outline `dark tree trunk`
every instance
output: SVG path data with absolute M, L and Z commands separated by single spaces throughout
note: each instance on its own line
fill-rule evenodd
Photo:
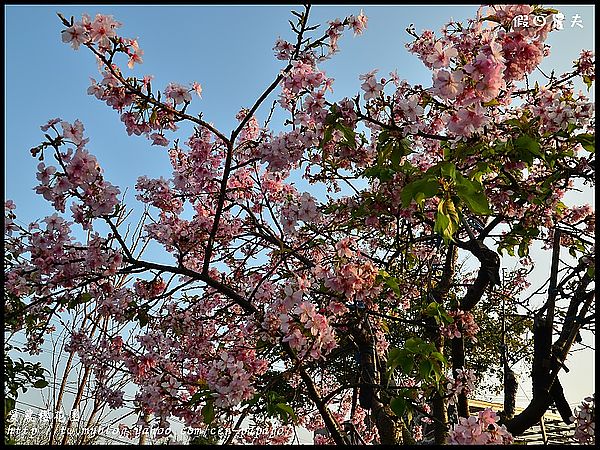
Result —
M 518 383 L 514 372 L 510 368 L 506 363 L 504 370 L 504 410 L 502 415 L 506 419 L 510 419 L 514 417 L 516 405 L 516 396 L 518 387 Z
M 458 249 L 454 244 L 450 244 L 446 257 L 442 274 L 440 280 L 437 285 L 431 292 L 433 299 L 440 305 L 444 306 L 447 300 L 449 290 L 452 285 L 458 253 Z M 432 414 L 434 418 L 434 435 L 435 443 L 439 445 L 445 443 L 448 432 L 448 412 L 446 399 L 436 394 L 432 399 Z M 432 341 L 438 352 L 444 354 L 444 338 L 440 331 L 439 326 L 433 317 L 425 316 L 423 319 L 425 323 L 426 335 L 428 339 Z
M 464 337 L 451 339 L 453 373 L 455 378 L 457 375 L 457 369 L 463 369 L 465 365 Z M 467 395 L 462 392 L 458 395 L 457 410 L 457 414 L 461 417 L 469 418 L 470 413 Z
M 375 337 L 368 323 L 368 317 L 364 317 L 360 324 L 357 324 L 351 331 L 358 347 L 359 355 L 360 384 L 358 397 L 360 406 L 366 410 L 370 410 L 380 437 L 380 443 L 384 445 L 395 445 L 403 443 L 403 436 L 401 424 L 401 419 L 395 416 L 389 405 L 383 403 L 380 398 L 380 390 L 376 387 L 381 385 L 381 376 L 380 371 L 381 367 L 377 363 L 377 358 L 375 344 Z
M 555 405 L 563 421 L 568 424 L 572 423 L 571 417 L 573 413 L 564 393 L 563 388 L 560 382 L 558 376 L 552 385 L 550 392 Z

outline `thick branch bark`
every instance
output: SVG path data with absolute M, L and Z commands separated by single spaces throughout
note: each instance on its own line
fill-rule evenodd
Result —
M 500 285 L 500 279 L 499 273 L 500 263 L 500 259 L 498 254 L 494 251 L 489 249 L 483 242 L 474 240 L 462 246 L 468 250 L 480 261 L 481 265 L 475 282 L 469 287 L 465 296 L 460 303 L 460 308 L 464 311 L 470 311 L 481 299 L 488 285 Z
M 562 419 L 566 423 L 572 423 L 570 418 L 572 415 L 572 411 L 570 406 L 566 398 L 563 389 L 558 376 L 552 385 L 550 392 L 555 405 Z

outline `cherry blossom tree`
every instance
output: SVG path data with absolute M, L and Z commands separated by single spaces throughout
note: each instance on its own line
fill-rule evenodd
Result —
M 88 304 L 115 323 L 132 325 L 115 332 L 105 328 L 93 337 L 75 329 L 67 347 L 98 374 L 113 366 L 125 371 L 138 390 L 132 402 L 143 417 L 152 416 L 165 428 L 173 416 L 195 429 L 219 432 L 219 442 L 290 443 L 298 426 L 315 432 L 315 443 L 414 443 L 430 433 L 436 443 L 508 443 L 537 422 L 553 402 L 559 407 L 566 401 L 558 375 L 582 328 L 594 326 L 594 210 L 588 205 L 567 205 L 566 193 L 595 183 L 594 103 L 572 86 L 578 76 L 590 87 L 594 79 L 594 54 L 583 50 L 570 72 L 533 85 L 529 78 L 550 51 L 545 42 L 558 12 L 541 6 L 511 5 L 480 8 L 477 17 L 465 23 L 448 22 L 440 32 L 406 30 L 414 38 L 407 48 L 433 73 L 431 86 L 410 85 L 395 72 L 383 77 L 374 70 L 360 77 L 355 98 L 333 99 L 333 81 L 318 66 L 337 54 L 344 32 L 363 33 L 368 24 L 364 12 L 317 27 L 309 22 L 310 6 L 292 13 L 293 40 L 276 39 L 273 51 L 283 67 L 252 105 L 234 113 L 238 123 L 234 130 L 219 130 L 201 115 L 189 115 L 187 107 L 203 93 L 201 83 L 169 83 L 162 91 L 152 85 L 152 76 L 125 75 L 144 61 L 139 41 L 118 35 L 121 24 L 108 15 L 61 18 L 63 43 L 95 55 L 101 74 L 87 91 L 116 111 L 128 135 L 145 136 L 152 145 L 167 148 L 173 172 L 166 178 L 138 178 L 136 199 L 149 209 L 143 239 L 166 250 L 170 261 L 151 261 L 134 248 L 124 220 L 130 208 L 120 198 L 123 190 L 107 181 L 80 120 L 56 118 L 41 126 L 45 140 L 30 153 L 39 160 L 36 189 L 58 212 L 24 227 L 17 224 L 14 202 L 5 202 L 6 307 L 13 316 L 12 328 L 25 327 L 32 353 L 40 347 L 49 320 L 56 312 Z M 511 358 L 518 355 L 529 331 L 533 332 L 532 403 L 520 414 L 514 415 L 516 385 Z M 504 411 L 470 414 L 468 398 L 488 372 L 485 364 L 499 373 L 506 397 Z M 525 295 L 535 261 L 528 254 L 534 242 L 553 254 L 546 300 L 540 308 Z M 281 108 L 289 117 L 282 131 L 256 112 L 276 96 L 273 108 Z M 543 25 L 516 26 L 516 16 L 544 17 Z M 501 257 L 516 259 L 515 269 L 500 277 Z M 293 183 L 301 176 L 316 189 L 301 193 Z M 73 238 L 73 226 L 88 232 L 86 243 Z M 105 395 L 121 403 L 123 393 L 105 388 Z M 192 135 L 181 136 L 181 124 L 192 124 Z M 559 262 L 563 251 L 569 251 L 572 262 Z M 120 276 L 129 276 L 129 283 L 113 283 Z M 560 412 L 570 424 L 572 411 Z

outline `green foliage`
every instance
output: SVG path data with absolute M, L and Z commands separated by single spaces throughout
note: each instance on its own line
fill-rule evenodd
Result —
M 353 149 L 357 148 L 356 139 L 356 132 L 347 125 L 343 123 L 341 114 L 336 104 L 332 104 L 330 111 L 326 117 L 325 126 L 323 137 L 320 144 L 320 148 L 323 148 L 326 144 L 330 142 L 333 137 L 333 132 L 336 130 L 340 131 L 344 137 L 344 140 L 340 143 Z
M 91 294 L 86 292 L 82 292 L 76 296 L 69 297 L 65 297 L 61 303 L 65 305 L 67 309 L 72 310 L 76 309 L 80 305 L 89 302 L 92 298 Z
M 4 380 L 5 384 L 4 391 L 4 423 L 6 423 L 10 413 L 14 410 L 16 401 L 20 390 L 23 394 L 31 387 L 38 389 L 42 389 L 48 386 L 48 382 L 45 378 L 45 373 L 49 371 L 42 367 L 40 362 L 35 363 L 27 362 L 20 358 L 14 361 L 9 354 L 10 351 L 17 348 L 5 343 L 4 366 Z M 8 438 L 5 433 L 5 444 Z
M 437 324 L 441 325 L 442 324 L 449 324 L 454 322 L 454 320 L 446 311 L 443 307 L 436 302 L 431 302 L 425 310 L 424 314 L 434 318 Z
M 389 275 L 385 270 L 381 269 L 380 270 L 376 278 L 376 282 L 382 282 L 393 291 L 396 296 L 400 297 L 402 296 L 399 283 L 398 278 Z
M 211 424 L 215 417 L 214 402 L 213 400 L 208 400 L 206 404 L 203 407 L 201 411 L 202 417 L 203 415 L 203 420 L 205 424 Z
M 281 391 L 269 390 L 265 392 L 258 392 L 250 399 L 241 403 L 245 405 L 253 406 L 256 412 L 260 412 L 265 414 L 269 417 L 273 417 L 277 418 L 284 423 L 288 423 L 290 420 L 295 421 L 297 420 L 297 416 L 292 406 L 290 406 L 290 399 L 293 395 L 293 391 L 289 391 L 290 387 L 288 384 L 283 381 L 282 382 L 287 388 L 282 389 Z
M 498 247 L 500 254 L 505 250 L 510 256 L 515 256 L 515 247 L 517 247 L 517 253 L 519 257 L 526 257 L 529 253 L 529 246 L 531 245 L 532 239 L 539 235 L 540 231 L 537 227 L 527 227 L 520 223 L 515 224 L 511 230 L 502 237 Z
M 582 81 L 585 83 L 588 90 L 588 92 L 591 88 L 594 80 L 589 76 L 587 75 L 582 75 Z
M 595 135 L 583 133 L 575 136 L 574 135 L 574 140 L 578 143 L 582 145 L 583 148 L 587 151 L 591 153 L 595 153 Z
M 452 240 L 455 233 L 459 228 L 460 219 L 452 198 L 450 198 L 439 200 L 435 222 L 434 231 L 441 235 L 446 243 Z
M 435 176 L 430 174 L 413 181 L 404 187 L 401 193 L 402 207 L 408 207 L 413 198 L 417 204 L 421 206 L 425 199 L 436 196 L 439 192 L 439 183 Z
M 390 379 L 396 369 L 400 368 L 403 374 L 409 376 L 415 376 L 414 370 L 417 368 L 417 377 L 421 379 L 424 383 L 434 385 L 438 390 L 440 387 L 440 382 L 443 377 L 443 368 L 449 364 L 446 358 L 438 351 L 434 345 L 416 337 L 407 339 L 402 349 L 397 348 L 393 348 L 389 350 L 387 362 L 387 378 Z
M 191 398 L 187 401 L 186 406 L 191 406 L 195 405 L 201 401 L 202 400 L 213 397 L 212 396 L 212 391 L 206 388 L 201 388 L 201 389 L 194 393 Z
M 283 423 L 287 423 L 291 419 L 295 421 L 297 417 L 293 409 L 285 402 L 285 398 L 278 393 L 273 391 L 269 391 L 265 397 L 266 399 L 266 408 L 268 416 L 272 417 L 276 417 L 280 419 Z
M 542 160 L 546 159 L 544 155 L 541 151 L 539 141 L 531 136 L 526 134 L 522 134 L 517 139 L 513 140 L 514 156 L 517 161 L 523 161 L 531 165 L 536 157 Z
M 423 176 L 407 184 L 401 192 L 402 207 L 408 207 L 413 199 L 421 207 L 425 199 L 437 196 L 440 198 L 435 219 L 434 231 L 442 236 L 445 242 L 450 242 L 460 227 L 460 211 L 463 204 L 473 213 L 479 215 L 486 215 L 492 213 L 480 179 L 481 172 L 474 172 L 471 179 L 461 174 L 453 163 L 444 161 L 428 169 Z
M 364 170 L 362 175 L 371 179 L 375 178 L 382 182 L 390 181 L 396 173 L 413 173 L 414 167 L 409 163 L 403 159 L 412 152 L 410 139 L 394 136 L 387 131 L 383 131 L 378 135 L 377 148 L 377 164 Z
M 217 436 L 215 436 L 208 434 L 207 436 L 201 435 L 197 435 L 192 438 L 189 443 L 189 445 L 215 445 L 219 443 L 218 440 Z
M 406 397 L 399 396 L 391 400 L 390 407 L 396 416 L 402 417 L 406 414 L 412 415 L 412 410 L 410 402 Z M 411 420 L 412 416 L 408 419 Z
M 442 388 L 443 372 L 448 362 L 442 353 L 438 352 L 434 345 L 416 337 L 405 340 L 404 348 L 393 348 L 389 350 L 387 362 L 387 380 L 391 378 L 395 370 L 400 369 L 403 375 L 413 377 L 422 381 L 422 385 L 427 393 L 430 389 L 438 393 Z M 407 417 L 408 421 L 412 420 L 416 390 L 409 388 L 398 389 L 395 396 L 390 402 L 390 407 L 394 414 L 400 418 Z M 432 310 L 434 309 L 442 314 L 440 309 L 430 305 Z
M 471 180 L 458 173 L 457 174 L 455 179 L 456 183 L 456 192 L 458 196 L 474 214 L 481 215 L 487 215 L 492 213 L 481 182 L 477 180 Z

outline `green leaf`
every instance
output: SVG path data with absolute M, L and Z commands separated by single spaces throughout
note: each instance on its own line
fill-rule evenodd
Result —
M 13 409 L 14 411 L 15 405 L 15 399 L 8 397 L 6 397 L 4 403 L 4 414 L 5 420 Z
M 203 420 L 205 424 L 209 424 L 214 420 L 215 416 L 214 405 L 212 401 L 208 401 L 206 405 L 202 408 L 201 413 L 203 417 Z
M 544 161 L 544 156 L 540 149 L 540 144 L 536 139 L 529 135 L 523 134 L 516 139 L 513 143 L 515 149 L 517 153 L 517 157 L 522 160 L 532 165 L 535 155 L 536 156 Z
M 474 214 L 484 215 L 491 214 L 492 212 L 489 207 L 488 200 L 484 192 L 483 185 L 478 181 L 472 181 L 458 173 L 456 180 L 456 192 L 459 197 Z
M 200 390 L 193 394 L 191 398 L 186 402 L 187 406 L 189 406 L 193 405 L 197 403 L 201 400 L 209 396 L 210 396 L 210 391 L 204 390 Z
M 399 298 L 401 295 L 400 288 L 396 277 L 389 277 L 385 280 L 385 284 L 392 289 L 392 290 Z
M 388 353 L 387 363 L 388 369 L 388 377 L 399 365 L 403 373 L 408 374 L 411 372 L 414 365 L 414 356 L 409 350 L 404 349 L 392 348 Z
M 385 130 L 381 132 L 380 133 L 378 136 L 378 146 L 388 140 L 390 136 L 388 131 Z
M 409 338 L 405 343 L 404 348 L 408 351 L 412 353 L 420 353 L 421 345 L 420 347 L 421 340 L 417 338 Z
M 69 309 L 73 309 L 77 306 L 81 304 L 85 303 L 91 300 L 93 296 L 89 293 L 85 292 L 78 295 L 77 297 L 73 298 L 68 302 L 67 307 Z
M 457 189 L 457 193 L 460 198 L 467 206 L 473 213 L 480 215 L 488 215 L 492 213 L 491 209 L 490 209 L 488 200 L 486 195 L 482 192 L 463 191 L 461 188 Z
M 336 104 L 333 104 L 330 109 L 330 111 L 327 115 L 325 124 L 327 125 L 331 125 L 335 124 L 340 116 L 338 109 Z
M 341 123 L 337 123 L 336 128 L 342 132 L 345 138 L 345 144 L 346 144 L 351 147 L 351 148 L 356 149 L 356 135 L 354 131 L 348 127 Z
M 321 148 L 322 148 L 332 139 L 333 133 L 332 127 L 326 127 L 324 131 L 323 136 L 321 143 Z
M 574 136 L 574 138 L 577 142 L 581 144 L 584 149 L 591 153 L 595 153 L 595 135 L 584 133 Z
M 403 373 L 407 375 L 411 373 L 414 366 L 415 361 L 414 356 L 405 351 L 399 360 L 399 363 Z
M 482 105 L 486 107 L 499 105 L 501 103 L 496 99 L 495 98 L 491 100 L 483 103 Z
M 401 159 L 404 155 L 403 150 L 400 144 L 396 142 L 392 145 L 392 149 L 390 157 L 390 160 L 394 169 L 396 169 L 400 167 L 400 163 Z
M 141 327 L 144 327 L 148 324 L 149 320 L 148 312 L 144 309 L 140 309 L 137 314 L 137 316 L 139 323 Z
M 444 176 L 448 177 L 454 180 L 456 179 L 458 173 L 454 164 L 450 162 L 444 162 L 439 164 L 439 167 L 441 175 Z
M 433 358 L 441 362 L 444 366 L 448 365 L 448 361 L 447 360 L 442 353 L 435 351 L 430 354 Z
M 395 173 L 393 169 L 387 167 L 376 166 L 369 168 L 364 170 L 363 175 L 368 178 L 377 178 L 382 182 L 386 182 L 392 179 Z
M 433 370 L 433 364 L 430 360 L 426 359 L 423 359 L 419 364 L 419 373 L 422 379 L 427 380 L 431 377 L 431 373 Z
M 37 380 L 33 385 L 36 389 L 37 388 L 41 389 L 46 387 L 47 385 L 48 387 L 48 381 L 47 381 L 43 379 L 39 379 L 41 380 Z
M 414 181 L 406 185 L 401 192 L 401 198 L 403 207 L 408 207 L 413 198 L 419 205 L 424 199 L 434 197 L 438 192 L 439 188 L 439 184 L 437 180 L 429 175 L 425 177 Z
M 458 229 L 458 225 L 460 220 L 452 199 L 443 199 L 439 201 L 434 230 L 434 231 L 441 235 L 446 243 L 453 239 L 453 235 Z
M 393 399 L 392 399 L 390 403 L 390 407 L 395 414 L 396 416 L 401 417 L 404 415 L 407 410 L 408 406 L 408 404 L 407 400 L 401 397 L 397 397 Z
M 405 349 L 412 353 L 425 354 L 429 354 L 433 351 L 435 351 L 435 347 L 430 343 L 428 343 L 419 338 L 409 338 L 405 343 Z
M 592 266 L 589 266 L 586 272 L 589 277 L 593 279 L 595 278 L 595 266 L 591 265 Z
M 425 310 L 425 314 L 428 316 L 435 316 L 439 315 L 439 304 L 436 302 L 431 302 L 427 307 Z
M 295 421 L 296 415 L 294 411 L 290 406 L 285 403 L 277 403 L 276 405 L 277 409 L 278 409 L 283 412 L 284 420 L 287 420 L 288 417 L 292 417 Z
M 504 125 L 510 125 L 514 127 L 521 128 L 522 123 L 519 119 L 513 118 L 514 119 L 509 119 L 503 122 Z
M 400 355 L 402 350 L 398 348 L 393 348 L 388 351 L 387 364 L 389 366 L 390 366 L 400 358 Z

